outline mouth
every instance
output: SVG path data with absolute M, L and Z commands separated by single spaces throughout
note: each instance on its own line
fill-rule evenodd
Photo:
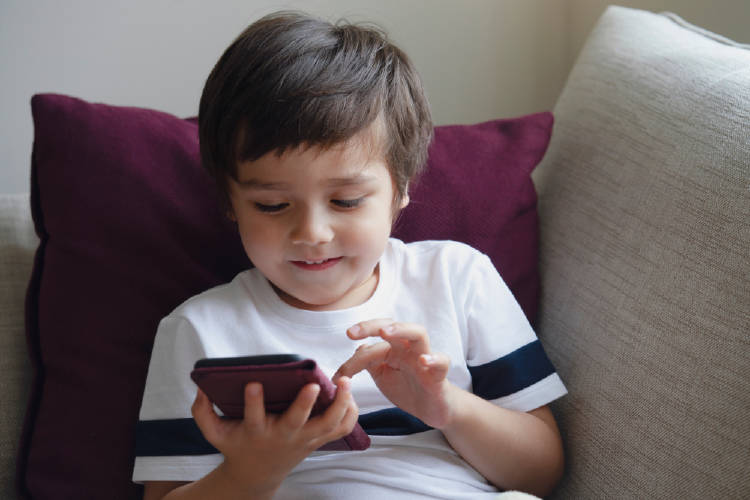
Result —
M 290 262 L 299 268 L 306 270 L 322 270 L 327 269 L 335 265 L 342 260 L 343 257 L 338 257 L 334 258 L 326 259 L 316 261 L 300 260 L 296 260 Z

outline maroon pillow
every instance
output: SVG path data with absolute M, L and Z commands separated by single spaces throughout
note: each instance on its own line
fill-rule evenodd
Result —
M 19 489 L 30 498 L 140 498 L 140 488 L 131 482 L 135 429 L 153 338 L 159 320 L 185 299 L 205 289 L 228 281 L 249 264 L 233 226 L 222 213 L 212 182 L 199 165 L 196 123 L 153 110 L 93 104 L 62 95 L 37 95 L 31 100 L 35 134 L 32 162 L 32 212 L 40 243 L 27 296 L 27 336 L 36 374 L 18 464 Z M 429 171 L 412 189 L 412 202 L 398 222 L 395 235 L 405 240 L 449 238 L 468 242 L 489 254 L 531 319 L 536 311 L 537 282 L 536 197 L 528 175 L 546 151 L 552 124 L 551 114 L 542 114 L 470 126 L 438 127 L 430 155 Z
M 550 139 L 553 123 L 553 114 L 546 112 L 513 119 L 498 120 L 472 125 L 436 126 L 425 173 L 410 190 L 411 202 L 402 213 L 394 228 L 393 235 L 405 241 L 432 239 L 450 239 L 464 242 L 487 253 L 533 325 L 536 319 L 539 291 L 538 258 L 538 220 L 536 206 L 536 193 L 530 175 L 545 153 Z

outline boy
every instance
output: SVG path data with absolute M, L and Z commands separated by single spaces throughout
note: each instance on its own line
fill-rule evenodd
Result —
M 548 493 L 560 478 L 563 460 L 559 432 L 546 404 L 566 393 L 519 307 L 486 256 L 456 242 L 423 242 L 407 245 L 389 238 L 392 222 L 409 201 L 407 185 L 424 164 L 432 130 L 429 110 L 418 76 L 405 55 L 376 30 L 348 25 L 335 26 L 300 14 L 281 13 L 256 21 L 227 49 L 208 78 L 201 101 L 199 123 L 202 160 L 224 194 L 229 218 L 236 222 L 245 251 L 256 268 L 240 273 L 233 281 L 188 300 L 159 323 L 139 423 L 139 445 L 147 440 L 152 451 L 138 452 L 133 479 L 145 483 L 145 499 L 172 498 L 475 498 L 494 495 L 497 489 L 522 489 L 541 495 Z M 335 402 L 321 415 L 308 418 L 319 388 L 312 383 L 301 390 L 292 406 L 282 415 L 265 414 L 261 385 L 247 385 L 243 420 L 221 420 L 206 396 L 189 381 L 191 367 L 198 358 L 294 352 L 314 359 L 338 386 Z M 314 450 L 349 433 L 358 419 L 372 437 L 372 447 L 362 452 L 323 452 Z

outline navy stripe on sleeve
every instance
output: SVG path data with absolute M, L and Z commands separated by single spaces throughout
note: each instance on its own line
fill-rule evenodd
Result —
M 136 437 L 135 456 L 185 456 L 215 454 L 220 452 L 207 442 L 192 418 L 139 421 L 136 427 Z M 368 435 L 408 435 L 433 429 L 417 418 L 402 410 L 394 407 L 359 416 L 359 423 Z
M 174 456 L 215 454 L 220 452 L 206 441 L 197 425 L 192 418 L 181 418 L 179 419 L 171 419 L 138 421 L 136 428 L 136 437 L 135 456 Z
M 414 416 L 396 407 L 364 414 L 359 416 L 358 422 L 368 435 L 379 435 L 383 436 L 406 435 L 413 434 L 433 429 Z
M 555 369 L 547 357 L 539 340 L 535 340 L 514 351 L 489 363 L 474 367 L 468 366 L 472 379 L 473 393 L 485 399 L 491 400 L 510 395 L 528 387 L 554 373 Z

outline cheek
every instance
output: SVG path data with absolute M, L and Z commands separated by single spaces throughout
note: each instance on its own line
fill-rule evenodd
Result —
M 276 247 L 280 237 L 274 225 L 264 224 L 252 217 L 245 217 L 239 216 L 237 223 L 239 232 L 243 246 L 248 254 L 252 253 L 257 255 L 262 253 L 277 252 Z
M 356 226 L 356 230 L 349 231 L 349 241 L 354 242 L 363 248 L 362 250 L 367 253 L 379 253 L 384 249 L 391 232 L 391 222 L 390 211 L 384 210 L 373 214 L 361 223 Z

